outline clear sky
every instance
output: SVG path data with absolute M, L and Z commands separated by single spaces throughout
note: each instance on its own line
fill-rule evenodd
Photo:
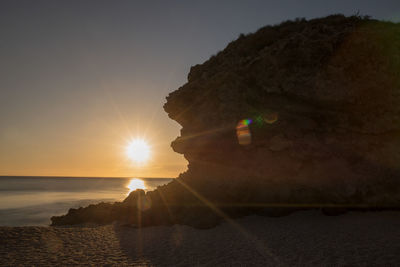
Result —
M 101 176 L 175 177 L 186 168 L 187 162 L 182 156 L 172 151 L 169 143 L 179 135 L 180 126 L 168 118 L 162 108 L 167 94 L 185 83 L 190 66 L 201 63 L 221 50 L 241 33 L 252 32 L 265 25 L 299 17 L 314 18 L 336 13 L 370 15 L 374 18 L 399 21 L 400 15 L 400 1 L 362 1 L 306 1 L 293 0 L 267 1 L 204 1 L 134 1 L 112 0 L 106 1 L 64 0 L 35 1 L 1 0 L 0 5 L 0 175 Z M 151 147 L 151 158 L 146 164 L 137 165 L 127 159 L 125 149 L 129 140 L 139 136 L 147 140 Z

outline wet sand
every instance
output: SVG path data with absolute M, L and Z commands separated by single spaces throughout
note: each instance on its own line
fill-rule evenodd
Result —
M 296 213 L 286 217 L 274 218 L 252 216 L 224 223 L 212 229 L 201 230 L 182 225 L 149 227 L 141 229 L 119 225 L 66 227 L 0 227 L 0 266 L 28 265 L 45 266 L 63 265 L 126 266 L 130 265 L 145 266 L 400 266 L 400 212 L 351 213 L 333 217 L 326 216 L 314 211 Z

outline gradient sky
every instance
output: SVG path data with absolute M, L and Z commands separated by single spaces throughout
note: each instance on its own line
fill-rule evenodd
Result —
M 168 118 L 162 108 L 167 94 L 185 83 L 190 66 L 201 63 L 221 50 L 241 33 L 253 32 L 262 26 L 300 17 L 312 18 L 337 13 L 349 15 L 359 12 L 380 19 L 399 21 L 400 1 L 349 1 L 266 1 L 120 1 L 89 1 L 81 0 L 59 1 L 35 1 L 1 0 L 0 5 L 0 175 L 97 176 L 175 177 L 186 168 L 187 163 L 183 156 L 172 151 L 169 143 L 179 135 L 180 125 Z M 146 138 L 152 147 L 152 159 L 142 167 L 127 161 L 124 149 L 129 139 L 139 136 Z

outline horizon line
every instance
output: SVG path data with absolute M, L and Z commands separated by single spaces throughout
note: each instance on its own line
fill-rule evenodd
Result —
M 125 176 L 66 176 L 54 175 L 56 176 L 46 175 L 43 176 L 39 175 L 0 175 L 0 178 L 5 177 L 28 177 L 35 178 L 33 177 L 42 178 L 108 178 L 115 179 L 113 178 L 126 179 L 138 178 L 141 179 L 174 179 L 177 177 L 153 177 Z

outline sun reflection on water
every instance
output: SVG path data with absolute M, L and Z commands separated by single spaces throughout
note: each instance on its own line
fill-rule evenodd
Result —
M 146 190 L 146 187 L 144 181 L 140 179 L 136 178 L 132 178 L 126 186 L 130 191 L 129 192 L 129 193 L 137 189 L 141 189 Z

